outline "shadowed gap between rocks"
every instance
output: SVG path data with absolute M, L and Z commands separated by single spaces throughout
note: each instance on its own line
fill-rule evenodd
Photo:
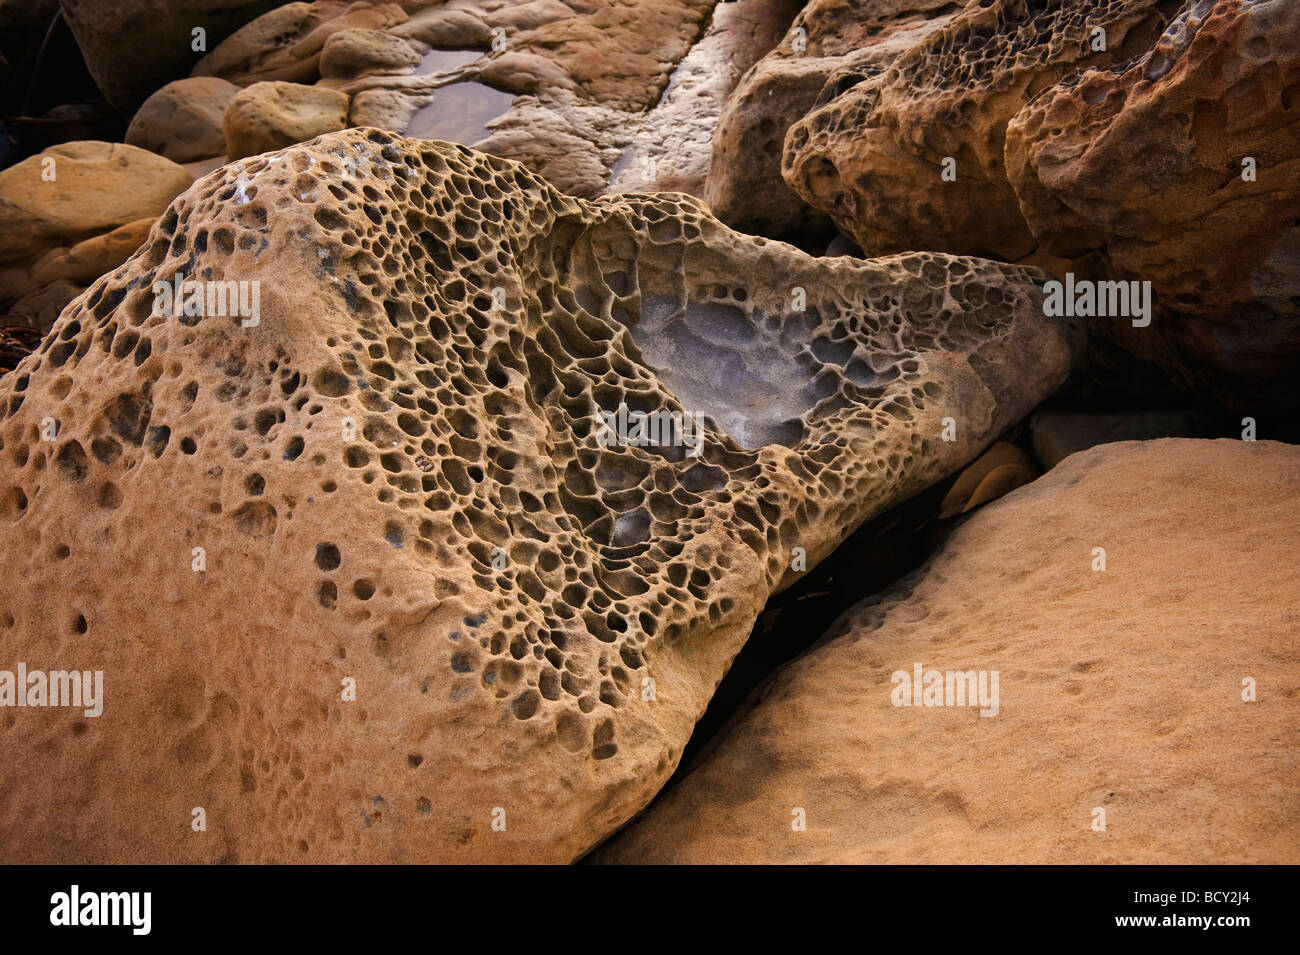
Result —
M 942 503 L 964 474 L 962 469 L 867 522 L 792 586 L 769 599 L 744 647 L 736 656 L 692 734 L 675 771 L 648 807 L 576 862 L 584 865 L 607 842 L 642 816 L 670 790 L 699 767 L 757 700 L 757 691 L 788 663 L 825 642 L 835 622 L 850 608 L 889 589 L 938 554 L 952 533 L 975 512 L 944 515 Z M 1040 429 L 1050 433 L 1054 426 L 1043 422 L 1048 416 L 1088 416 L 1088 423 L 1077 425 L 1080 445 L 1169 436 L 1241 439 L 1239 418 L 1208 398 L 1197 400 L 1173 386 L 1158 368 L 1128 356 L 1103 339 L 1091 339 L 1083 366 L 1047 401 L 993 442 L 1014 445 L 1031 457 L 1042 454 Z M 1300 426 L 1283 417 L 1268 423 L 1267 439 L 1300 445 Z

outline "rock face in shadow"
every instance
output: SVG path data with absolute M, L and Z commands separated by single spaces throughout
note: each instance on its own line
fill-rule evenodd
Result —
M 1300 780 L 1300 719 L 1295 690 L 1300 609 L 1293 564 L 1300 547 L 1300 448 L 1273 442 L 1162 440 L 1104 445 L 1071 456 L 1045 476 L 979 511 L 927 566 L 892 590 L 851 610 L 819 645 L 762 686 L 707 760 L 596 854 L 599 861 L 618 863 L 1220 863 L 1295 863 L 1300 860 L 1300 823 L 1292 797 Z M 963 705 L 948 672 L 998 678 L 996 715 L 982 716 L 979 705 Z M 940 692 L 930 697 L 924 677 L 919 705 L 896 705 L 917 665 L 943 674 Z M 1253 703 L 1243 700 L 1247 678 L 1255 690 Z M 1096 570 L 1099 548 L 1104 548 L 1105 570 Z
M 856 83 L 887 69 L 895 59 L 953 18 L 961 8 L 948 0 L 811 0 L 798 15 L 779 44 L 743 76 L 723 108 L 713 139 L 713 159 L 704 196 L 720 219 L 738 230 L 771 236 L 810 236 L 828 232 L 831 227 L 825 213 L 808 205 L 782 178 L 782 155 L 787 131 L 809 112 L 834 97 L 845 76 Z
M 1052 256 L 1091 262 L 1094 272 L 1150 282 L 1161 313 L 1150 328 L 1135 329 L 1123 318 L 1099 317 L 1096 329 L 1143 358 L 1161 363 L 1184 388 L 1220 392 L 1225 401 L 1257 408 L 1261 402 L 1296 407 L 1294 380 L 1300 369 L 1300 116 L 1295 101 L 1300 88 L 1300 6 L 1274 1 L 1188 4 L 1150 51 L 1135 62 L 1082 72 L 1033 98 L 1009 123 L 1006 147 L 1007 170 L 1030 229 Z
M 351 130 L 217 169 L 174 201 L 135 255 L 72 302 L 41 347 L 0 383 L 0 635 L 7 657 L 32 669 L 103 670 L 103 715 L 67 708 L 8 709 L 0 744 L 6 765 L 41 765 L 42 772 L 0 779 L 0 842 L 9 861 L 568 861 L 642 809 L 671 773 L 694 724 L 767 599 L 869 517 L 960 467 L 1066 378 L 1073 332 L 1043 319 L 1039 271 L 929 253 L 867 261 L 813 259 L 791 247 L 734 233 L 685 196 L 567 198 L 518 164 L 450 145 Z M 164 307 L 177 278 L 204 280 L 202 306 Z M 206 832 L 191 829 L 194 808 L 205 810 Z M 641 442 L 649 414 L 660 434 Z
M 1157 5 L 1147 0 L 1100 0 L 1044 3 L 1031 0 L 994 0 L 970 3 L 880 70 L 857 71 L 847 65 L 786 138 L 782 173 L 793 189 L 814 207 L 823 210 L 869 255 L 916 249 L 933 249 L 1016 260 L 1034 252 L 1036 243 L 1020 211 L 1003 162 L 1006 125 L 1033 94 L 1083 66 L 1103 66 L 1146 53 L 1164 26 Z M 1094 51 L 1089 43 L 1095 29 L 1105 30 L 1106 50 Z M 954 181 L 943 180 L 945 159 L 953 160 Z
M 167 82 L 178 79 L 208 50 L 237 28 L 280 4 L 278 0 L 187 0 L 183 3 L 164 0 L 58 0 L 62 14 L 75 37 L 95 81 L 111 104 L 131 111 Z M 197 46 L 200 36 L 195 31 L 202 31 L 203 46 Z

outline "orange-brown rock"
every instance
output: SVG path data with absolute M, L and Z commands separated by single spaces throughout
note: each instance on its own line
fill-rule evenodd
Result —
M 966 3 L 961 11 L 880 69 L 857 72 L 850 62 L 831 78 L 817 104 L 786 136 L 782 172 L 788 184 L 809 204 L 825 213 L 869 255 L 915 249 L 932 249 L 1016 260 L 1035 252 L 1036 243 L 1021 214 L 1003 162 L 1006 125 L 1034 93 L 1082 67 L 1122 62 L 1147 52 L 1163 28 L 1162 14 L 1151 0 L 1034 3 L 1023 0 L 986 0 Z M 1098 28 L 1105 32 L 1105 50 L 1092 47 Z M 945 182 L 945 159 L 956 178 Z
M 1007 171 L 1031 230 L 1051 255 L 1088 261 L 1095 275 L 1151 282 L 1158 313 L 1149 327 L 1135 328 L 1126 316 L 1094 318 L 1093 327 L 1143 358 L 1160 362 L 1184 387 L 1219 391 L 1223 399 L 1257 410 L 1264 404 L 1296 405 L 1295 377 L 1300 371 L 1300 113 L 1294 107 L 1300 83 L 1300 4 L 1224 0 L 1186 5 L 1156 45 L 1137 61 L 1087 70 L 1039 94 L 1010 121 L 1006 142 Z
M 940 504 L 940 514 L 944 517 L 952 517 L 971 510 L 1004 495 L 1017 487 L 1035 480 L 1038 472 L 1029 456 L 1015 445 L 1000 441 L 962 471 Z
M 1272 442 L 1169 440 L 1104 445 L 1073 455 L 1042 478 L 975 514 L 927 566 L 893 590 L 850 611 L 825 642 L 771 678 L 705 761 L 597 854 L 600 861 L 622 863 L 1300 863 L 1300 698 L 1300 596 L 1294 567 L 1300 548 L 1300 448 Z M 938 672 L 998 674 L 996 715 L 985 717 L 975 705 L 899 705 L 917 663 Z M 1105 548 L 1105 570 L 1096 570 L 1096 548 Z
M 6 226 L 0 233 L 0 262 L 34 258 L 51 248 L 80 240 L 144 218 L 158 216 L 170 201 L 192 183 L 193 177 L 180 166 L 160 156 L 127 144 L 84 141 L 59 144 L 0 172 L 0 219 Z
M 355 129 L 222 167 L 175 200 L 140 251 L 69 305 L 39 350 L 0 382 L 0 656 L 11 666 L 103 671 L 103 715 L 38 706 L 0 713 L 0 761 L 40 771 L 0 774 L 0 851 L 5 861 L 570 861 L 641 809 L 672 772 L 691 730 L 769 595 L 796 579 L 794 547 L 813 565 L 865 519 L 955 470 L 1066 378 L 1071 334 L 1041 317 L 1041 272 L 928 253 L 873 261 L 811 258 L 788 246 L 733 233 L 684 196 L 567 198 L 518 164 L 452 145 Z M 159 305 L 178 273 L 214 282 L 228 296 L 193 310 Z M 958 441 L 939 440 L 943 418 L 955 416 Z

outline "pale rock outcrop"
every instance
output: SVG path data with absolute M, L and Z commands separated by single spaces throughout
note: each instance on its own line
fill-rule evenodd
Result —
M 1300 548 L 1300 448 L 1275 442 L 1160 440 L 1106 445 L 1073 455 L 1042 478 L 974 514 L 927 566 L 892 590 L 851 610 L 820 645 L 786 667 L 758 690 L 705 761 L 599 852 L 596 860 L 617 863 L 888 863 L 1295 864 L 1300 861 L 1300 699 L 1300 599 L 1294 567 Z M 895 705 L 919 663 L 927 671 L 985 673 L 985 690 L 998 672 L 996 716 L 961 703 L 954 678 L 952 705 Z M 1097 547 L 1105 549 L 1105 570 L 1096 570 Z
M 710 169 L 714 131 L 727 98 L 743 74 L 764 54 L 782 39 L 802 0 L 751 0 L 745 4 L 718 3 L 706 33 L 679 62 L 660 101 L 639 120 L 636 131 L 611 172 L 606 192 L 677 191 L 703 197 Z
M 673 771 L 692 728 L 770 594 L 795 580 L 794 547 L 815 565 L 861 522 L 960 467 L 1066 378 L 1075 333 L 1041 317 L 1041 272 L 930 253 L 867 261 L 812 258 L 789 246 L 733 233 L 686 196 L 566 197 L 520 165 L 456 146 L 354 129 L 218 169 L 173 202 L 136 255 L 72 302 L 38 351 L 0 382 L 0 629 L 9 657 L 34 669 L 100 669 L 105 674 L 103 715 L 40 707 L 7 711 L 0 760 L 42 772 L 0 775 L 0 841 L 6 861 L 570 861 L 642 809 Z M 178 275 L 218 283 L 204 315 L 159 305 Z M 637 423 L 653 412 L 663 433 L 645 442 Z M 946 417 L 958 420 L 955 442 L 939 439 Z M 206 832 L 191 829 L 194 807 L 205 809 Z

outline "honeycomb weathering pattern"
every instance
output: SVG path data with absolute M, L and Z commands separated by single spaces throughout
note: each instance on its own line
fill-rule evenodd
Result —
M 926 253 L 873 261 L 813 259 L 788 246 L 733 233 L 682 195 L 566 198 L 520 165 L 455 146 L 357 128 L 220 168 L 177 198 L 136 255 L 68 306 L 42 347 L 3 380 L 0 461 L 0 644 L 10 667 L 104 670 L 105 713 L 9 708 L 0 719 L 0 755 L 27 770 L 0 779 L 0 841 L 8 861 L 563 861 L 575 858 L 645 805 L 672 771 L 693 726 L 770 593 L 792 581 L 791 550 L 804 547 L 810 567 L 866 518 L 958 467 L 1057 386 L 1067 373 L 1074 332 L 1042 318 L 1039 271 Z M 681 448 L 601 446 L 596 411 L 682 409 L 728 423 L 756 448 L 710 426 L 698 461 Z M 195 279 L 261 282 L 261 324 L 242 328 L 237 317 L 153 315 L 153 285 L 180 272 Z M 806 289 L 807 312 L 791 311 L 793 288 Z M 206 832 L 190 828 L 196 807 L 206 811 Z M 344 680 L 356 680 L 356 701 L 341 699 Z M 939 440 L 949 415 L 958 440 Z

